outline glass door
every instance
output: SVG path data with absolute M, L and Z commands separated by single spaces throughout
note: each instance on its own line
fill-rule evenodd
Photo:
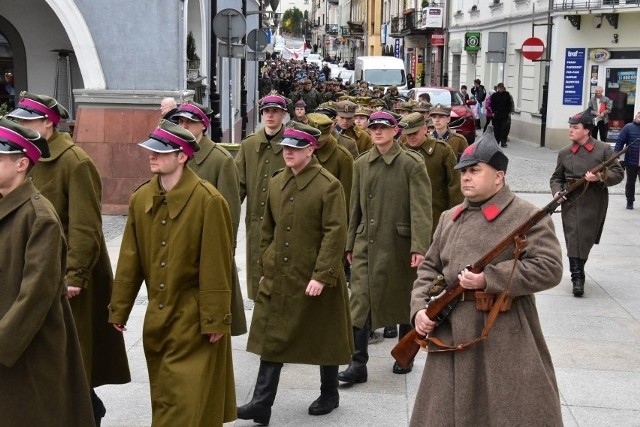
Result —
M 638 67 L 605 67 L 605 74 L 604 95 L 612 100 L 612 111 L 609 117 L 609 129 L 607 137 L 608 142 L 615 143 L 623 126 L 633 120 L 638 103 L 637 94 Z

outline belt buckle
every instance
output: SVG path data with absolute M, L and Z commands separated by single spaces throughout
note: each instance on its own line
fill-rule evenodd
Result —
M 462 302 L 466 301 L 465 300 L 466 289 L 461 295 L 461 297 L 459 301 Z

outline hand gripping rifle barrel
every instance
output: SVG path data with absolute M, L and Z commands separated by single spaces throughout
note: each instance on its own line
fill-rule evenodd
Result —
M 584 186 L 587 178 L 582 177 L 568 186 L 566 190 L 559 192 L 550 203 L 543 207 L 513 231 L 481 258 L 466 268 L 477 274 L 482 271 L 489 263 L 513 244 L 515 239 L 520 236 L 525 236 L 528 231 L 545 216 L 552 215 L 559 206 L 565 201 L 567 195 Z M 458 279 L 438 295 L 426 301 L 426 313 L 428 317 L 436 322 L 436 327 L 441 324 L 455 307 L 465 289 L 461 287 Z M 419 350 L 425 337 L 418 334 L 415 329 L 411 329 L 390 352 L 399 365 L 404 368 L 408 367 Z M 615 154 L 590 171 L 593 175 L 599 173 L 614 162 L 632 146 L 640 141 L 640 137 L 619 152 Z

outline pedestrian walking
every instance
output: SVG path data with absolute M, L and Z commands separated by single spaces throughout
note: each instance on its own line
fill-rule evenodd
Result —
M 614 150 L 616 153 L 620 151 L 627 145 L 632 145 L 625 154 L 624 165 L 626 173 L 626 177 L 625 194 L 627 203 L 625 209 L 633 209 L 635 198 L 635 183 L 636 179 L 640 179 L 639 170 L 639 164 L 640 140 L 640 111 L 637 111 L 633 121 L 625 125 L 619 135 Z
M 102 227 L 101 205 L 102 189 L 101 179 L 96 167 L 87 153 L 75 144 L 68 133 L 58 131 L 58 124 L 69 117 L 66 109 L 53 98 L 43 95 L 21 92 L 18 107 L 6 116 L 22 125 L 38 132 L 47 140 L 51 156 L 38 162 L 29 172 L 33 184 L 53 205 L 61 221 L 68 247 L 65 277 L 68 288 L 67 292 L 77 330 L 82 352 L 82 359 L 89 384 L 96 425 L 100 426 L 100 421 L 107 411 L 94 389 L 104 384 L 123 384 L 131 381 L 123 337 L 108 325 L 108 303 L 111 296 L 113 275 Z
M 607 143 L 609 114 L 612 112 L 612 100 L 603 95 L 604 90 L 601 86 L 597 86 L 594 90 L 594 95 L 589 102 L 589 106 L 594 124 L 591 133 L 592 138 L 597 138 L 599 132 L 600 140 Z
M 471 93 L 475 98 L 477 105 L 478 118 L 476 121 L 476 129 L 480 129 L 482 116 L 484 114 L 488 116 L 488 113 L 483 113 L 483 102 L 487 102 L 487 93 L 485 87 L 481 83 L 481 79 L 475 79 L 473 85 L 471 89 Z M 487 125 L 485 123 L 485 131 Z M 485 104 L 485 110 L 487 108 Z
M 584 268 L 593 245 L 599 243 L 602 234 L 607 212 L 609 195 L 608 188 L 621 182 L 624 176 L 624 171 L 618 160 L 596 175 L 589 172 L 614 154 L 613 149 L 606 143 L 597 140 L 590 135 L 594 124 L 593 119 L 588 109 L 569 118 L 569 138 L 572 143 L 558 152 L 557 165 L 550 179 L 551 193 L 556 195 L 578 179 L 584 177 L 587 181 L 584 191 L 571 192 L 562 206 L 561 214 L 573 289 L 573 296 L 580 297 L 584 294 L 585 276 Z
M 347 245 L 347 258 L 352 265 L 350 304 L 355 348 L 355 352 L 347 369 L 339 374 L 339 380 L 348 383 L 365 383 L 368 379 L 367 366 L 369 331 L 385 326 L 400 324 L 399 339 L 411 329 L 409 322 L 409 306 L 411 285 L 415 279 L 416 269 L 423 259 L 430 242 L 432 222 L 431 211 L 431 185 L 424 161 L 420 155 L 410 150 L 403 150 L 394 138 L 399 131 L 398 121 L 387 111 L 371 113 L 369 126 L 374 147 L 355 161 Z M 410 372 L 412 367 L 405 369 L 395 363 L 393 367 L 393 373 L 402 374 Z
M 455 168 L 461 172 L 461 185 L 465 200 L 461 205 L 444 213 L 434 235 L 433 243 L 419 269 L 412 295 L 411 314 L 417 333 L 435 338 L 450 346 L 457 346 L 480 336 L 487 320 L 487 308 L 479 304 L 481 295 L 497 296 L 508 286 L 508 304 L 502 306 L 488 339 L 463 350 L 429 353 L 413 409 L 410 426 L 439 425 L 531 425 L 562 426 L 560 400 L 552 361 L 539 323 L 534 293 L 555 287 L 562 278 L 561 249 L 550 217 L 546 216 L 526 233 L 526 249 L 516 256 L 513 249 L 507 249 L 476 275 L 465 267 L 483 256 L 537 211 L 536 207 L 516 196 L 505 183 L 508 160 L 489 130 L 464 152 Z M 427 316 L 425 306 L 430 296 L 440 292 L 433 288 L 441 275 L 446 286 L 458 280 L 465 291 L 463 297 L 439 326 Z
M 123 235 L 111 302 L 109 320 L 116 331 L 123 332 L 142 282 L 147 286 L 148 302 L 143 330 L 143 342 L 151 389 L 152 426 L 219 426 L 236 418 L 236 401 L 231 351 L 231 306 L 233 235 L 231 219 L 227 203 L 219 192 L 208 182 L 202 179 L 186 165 L 199 148 L 193 135 L 189 131 L 163 120 L 146 141 L 138 144 L 149 151 L 150 170 L 155 176 L 137 189 L 131 197 L 127 222 Z
M 2 276 L 0 283 L 0 397 L 1 425 L 8 427 L 31 426 L 82 427 L 95 425 L 89 390 L 77 334 L 67 295 L 66 276 L 67 248 L 63 230 L 54 207 L 36 188 L 27 177 L 28 170 L 42 159 L 51 157 L 47 140 L 37 132 L 0 117 L 0 242 L 0 269 Z
M 245 222 L 246 232 L 246 250 L 247 292 L 250 299 L 255 300 L 257 293 L 260 277 L 259 268 L 257 261 L 260 256 L 260 230 L 266 202 L 266 196 L 269 180 L 274 172 L 285 166 L 282 156 L 282 146 L 278 144 L 282 139 L 284 130 L 283 121 L 287 111 L 287 102 L 283 97 L 276 95 L 268 95 L 260 101 L 260 110 L 264 127 L 247 137 L 241 144 L 235 160 L 239 175 L 241 201 L 247 199 Z
M 250 402 L 238 408 L 238 419 L 251 419 L 264 426 L 269 423 L 279 381 L 281 369 L 284 363 L 299 363 L 320 365 L 321 394 L 308 408 L 309 415 L 326 415 L 339 406 L 338 381 L 338 365 L 348 362 L 353 349 L 346 283 L 342 266 L 342 258 L 346 241 L 347 221 L 344 193 L 339 180 L 322 167 L 313 155 L 320 132 L 312 127 L 296 123 L 285 130 L 282 142 L 285 169 L 277 173 L 270 182 L 262 230 L 261 278 L 246 350 L 261 356 L 260 366 L 253 396 Z
M 503 147 L 507 147 L 507 142 L 510 126 L 510 116 L 513 111 L 513 100 L 509 92 L 507 92 L 503 83 L 498 83 L 496 90 L 491 96 L 490 104 L 493 115 L 492 121 L 494 128 L 495 140 Z

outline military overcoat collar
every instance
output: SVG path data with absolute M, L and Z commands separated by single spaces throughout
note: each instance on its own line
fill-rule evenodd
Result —
M 299 190 L 303 190 L 313 179 L 322 169 L 322 167 L 316 158 L 312 157 L 310 162 L 298 175 L 294 175 L 289 167 L 286 167 L 283 172 L 284 178 L 280 188 L 283 189 L 291 179 L 294 179 L 296 185 Z
M 505 184 L 503 188 L 498 191 L 495 195 L 481 205 L 480 209 L 483 215 L 488 222 L 495 220 L 515 198 L 515 194 L 511 192 L 508 186 Z M 461 204 L 454 208 L 454 211 L 451 219 L 455 222 L 470 205 L 466 198 Z
M 208 138 L 207 136 L 203 135 L 199 143 L 200 149 L 194 153 L 193 161 L 199 165 L 206 160 L 206 159 L 215 147 L 215 143 Z
M 66 138 L 55 128 L 52 135 L 48 140 L 50 154 L 50 158 L 40 158 L 39 162 L 43 162 L 45 163 L 54 161 L 58 158 L 67 150 L 75 145 L 70 138 Z
M 21 206 L 29 199 L 39 194 L 38 190 L 34 186 L 31 179 L 28 178 L 11 192 L 4 196 L 0 195 L 0 222 L 2 220 Z
M 578 152 L 581 147 L 583 147 L 589 152 L 591 152 L 595 146 L 594 141 L 593 143 L 592 138 L 589 138 L 589 139 L 585 144 L 581 146 L 581 145 L 575 142 L 573 144 L 571 147 L 571 151 L 574 155 Z
M 261 149 L 268 144 L 270 145 L 273 152 L 277 154 L 281 152 L 284 146 L 279 145 L 278 142 L 283 139 L 285 126 L 282 126 L 278 133 L 270 140 L 267 139 L 267 137 L 264 127 L 259 132 L 263 133 L 260 138 L 260 144 L 256 144 L 255 151 L 259 153 Z
M 336 139 L 327 134 L 327 141 L 323 147 L 317 150 L 316 149 L 316 154 L 320 162 L 323 163 L 327 161 L 331 156 L 337 148 L 337 143 Z
M 391 165 L 397 156 L 401 154 L 402 149 L 398 142 L 394 140 L 389 150 L 384 154 L 380 154 L 380 153 L 375 145 L 368 152 L 368 162 L 373 162 L 381 156 L 383 160 L 387 165 Z
M 420 149 L 427 155 L 430 156 L 435 152 L 435 147 L 437 143 L 435 139 L 425 136 L 423 143 L 419 148 Z M 411 148 L 408 144 L 407 147 Z
M 149 213 L 153 207 L 154 203 L 154 198 L 159 197 L 164 197 L 167 204 L 168 214 L 171 219 L 175 219 L 179 215 L 186 205 L 196 187 L 198 186 L 201 180 L 189 167 L 185 167 L 183 174 L 176 185 L 169 191 L 165 193 L 162 192 L 158 175 L 154 176 L 149 183 L 153 191 L 147 195 L 147 198 L 144 202 L 145 208 L 145 212 Z

